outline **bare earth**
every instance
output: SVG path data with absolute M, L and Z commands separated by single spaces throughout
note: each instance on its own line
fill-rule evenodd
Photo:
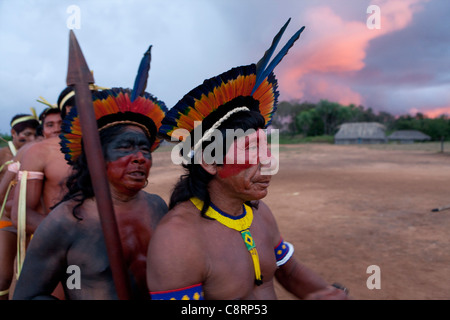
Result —
M 440 145 L 431 143 L 414 145 L 342 146 L 324 144 L 280 145 L 280 171 L 273 177 L 268 196 L 264 200 L 272 209 L 284 238 L 295 245 L 295 256 L 330 282 L 339 282 L 348 287 L 353 298 L 382 300 L 450 299 L 450 210 L 431 213 L 431 209 L 450 204 L 450 145 L 445 145 L 446 153 L 439 153 Z M 147 191 L 159 194 L 168 202 L 171 189 L 182 172 L 182 167 L 172 164 L 170 157 L 170 148 L 164 147 L 153 154 L 153 162 Z M 368 289 L 366 282 L 371 274 L 367 274 L 367 268 L 373 264 L 380 268 L 381 289 Z M 294 299 L 277 283 L 276 289 L 279 299 Z

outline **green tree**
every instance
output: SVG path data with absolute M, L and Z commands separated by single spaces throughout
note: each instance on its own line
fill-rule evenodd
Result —
M 297 114 L 295 119 L 296 123 L 296 127 L 298 128 L 303 135 L 308 136 L 311 128 L 314 122 L 316 116 L 316 112 L 315 109 L 309 109 L 311 110 L 306 110 L 301 112 Z
M 278 129 L 283 132 L 293 135 L 298 133 L 301 129 L 297 127 L 296 122 L 296 116 L 300 113 L 307 110 L 313 109 L 316 105 L 308 102 L 290 101 L 291 102 L 283 101 L 278 104 L 277 110 L 273 117 L 272 122 L 273 127 Z
M 336 102 L 331 102 L 327 100 L 320 100 L 315 109 L 317 113 L 321 119 L 323 123 L 323 132 L 325 135 L 329 135 L 333 134 L 336 129 L 338 125 L 339 114 L 339 110 L 342 106 Z

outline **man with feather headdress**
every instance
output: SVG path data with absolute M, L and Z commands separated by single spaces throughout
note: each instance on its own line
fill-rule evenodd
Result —
M 72 108 L 64 120 L 60 137 L 61 154 L 71 167 L 71 173 L 67 180 L 67 192 L 62 199 L 42 222 L 37 229 L 27 251 L 22 273 L 16 287 L 14 299 L 54 299 L 52 292 L 60 281 L 63 285 L 65 299 L 75 300 L 109 300 L 118 298 L 102 229 L 97 203 L 99 199 L 95 195 L 86 156 L 82 141 L 83 137 L 79 115 L 76 108 Z M 149 173 L 152 163 L 152 152 L 159 147 L 161 140 L 156 136 L 166 111 L 164 103 L 145 91 L 148 68 L 139 68 L 134 89 L 115 88 L 92 92 L 93 105 L 103 154 L 106 166 L 107 178 L 112 198 L 113 210 L 117 222 L 126 267 L 130 279 L 132 299 L 149 299 L 148 289 L 146 283 L 146 261 L 147 247 L 153 232 L 160 219 L 167 211 L 167 206 L 161 197 L 142 190 L 147 186 Z M 79 281 L 69 279 L 68 267 L 78 266 Z M 149 64 L 150 49 L 142 58 Z
M 289 291 L 300 298 L 325 299 L 347 299 L 346 289 L 331 285 L 295 258 L 293 245 L 283 239 L 271 210 L 262 200 L 266 196 L 273 171 L 274 159 L 266 150 L 267 138 L 264 130 L 269 125 L 276 108 L 278 95 L 277 82 L 273 70 L 300 35 L 304 28 L 298 31 L 269 63 L 272 55 L 289 21 L 274 38 L 272 45 L 258 63 L 234 68 L 208 80 L 188 93 L 167 113 L 160 130 L 161 134 L 173 141 L 181 141 L 191 149 L 184 165 L 186 172 L 175 186 L 169 204 L 169 212 L 162 220 L 153 236 L 149 246 L 147 270 L 147 279 L 152 299 L 183 300 L 216 299 L 222 300 L 243 299 L 275 299 L 274 282 L 275 278 Z M 240 130 L 241 134 L 228 140 L 229 134 Z

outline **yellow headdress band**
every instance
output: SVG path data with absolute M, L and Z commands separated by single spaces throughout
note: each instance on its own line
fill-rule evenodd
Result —
M 12 128 L 16 125 L 23 122 L 31 120 L 35 120 L 39 122 L 38 118 L 36 114 L 36 112 L 34 108 L 30 108 L 32 113 L 32 115 L 26 115 L 18 118 L 11 122 L 11 128 Z
M 63 107 L 67 101 L 71 98 L 75 96 L 75 91 L 71 91 L 62 99 L 58 107 L 61 111 Z M 91 91 L 98 90 L 105 90 L 110 89 L 110 88 L 98 86 L 94 84 L 89 84 L 89 87 Z
M 63 106 L 64 106 L 67 101 L 75 95 L 75 91 L 72 91 L 68 93 L 61 101 L 58 107 L 59 107 L 60 111 L 61 110 Z

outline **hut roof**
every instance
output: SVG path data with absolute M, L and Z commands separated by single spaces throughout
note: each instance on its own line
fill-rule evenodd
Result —
M 394 132 L 388 137 L 391 140 L 416 140 L 418 141 L 431 140 L 431 137 L 417 130 L 398 130 Z
M 345 123 L 341 125 L 338 131 L 335 136 L 335 139 L 359 139 L 357 138 L 366 139 L 386 139 L 385 132 L 385 126 L 379 123 L 375 122 L 356 122 L 354 123 Z

